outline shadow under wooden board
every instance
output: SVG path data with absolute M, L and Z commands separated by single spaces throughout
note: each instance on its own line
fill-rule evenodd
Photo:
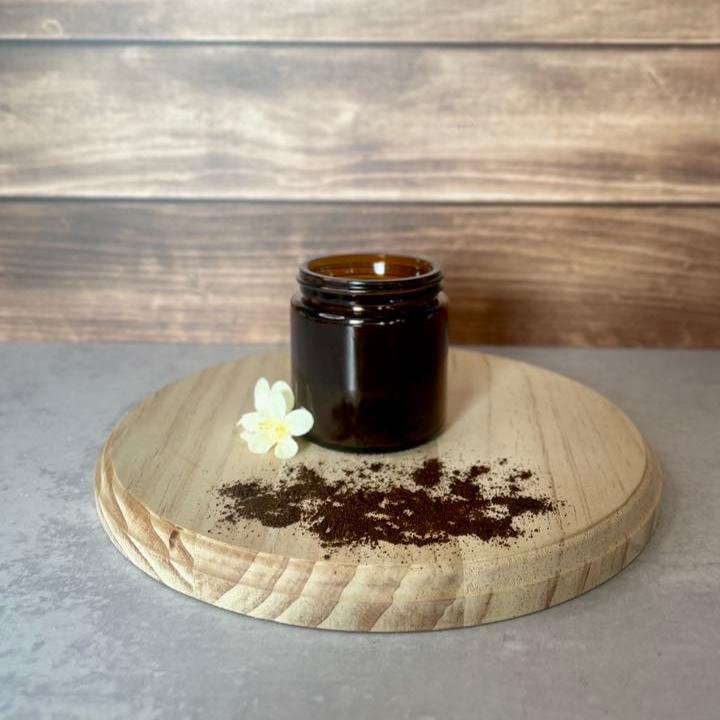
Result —
M 417 0 L 354 0 L 350 2 L 319 0 L 221 0 L 200 4 L 192 0 L 132 0 L 76 0 L 72 2 L 54 2 L 47 0 L 0 0 L 0 37 L 44 39 L 123 39 L 287 41 L 491 42 L 504 41 L 615 42 L 708 42 L 720 40 L 720 17 L 715 0 L 693 0 L 686 4 L 671 0 L 507 0 L 500 2 L 478 2 L 474 0 L 452 0 L 418 4 Z
M 96 465 L 96 499 L 103 526 L 120 551 L 139 568 L 170 587 L 220 607 L 259 618 L 310 627 L 371 631 L 427 630 L 481 624 L 543 609 L 577 596 L 622 570 L 646 545 L 654 527 L 661 489 L 658 467 L 640 433 L 620 410 L 599 394 L 564 377 L 525 363 L 454 348 L 450 357 L 448 427 L 439 438 L 412 450 L 389 454 L 346 454 L 304 442 L 297 457 L 285 462 L 247 452 L 234 424 L 240 412 L 250 409 L 254 381 L 262 374 L 274 379 L 290 377 L 288 350 L 250 356 L 204 370 L 166 387 L 144 400 L 121 421 L 107 440 Z M 398 495 L 429 507 L 453 507 L 449 521 L 429 533 L 393 499 Z M 371 544 L 363 532 L 349 533 L 347 515 L 336 523 L 338 506 L 364 528 L 371 527 L 383 537 Z M 308 474 L 336 492 L 326 501 L 301 480 Z M 277 503 L 267 516 L 250 512 L 259 497 L 275 498 Z M 453 531 L 461 517 L 474 522 L 471 534 Z M 438 461 L 432 482 L 416 471 Z M 288 504 L 296 503 L 298 516 L 280 517 Z

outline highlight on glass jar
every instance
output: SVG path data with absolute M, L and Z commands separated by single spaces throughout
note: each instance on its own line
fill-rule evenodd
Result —
M 415 446 L 431 439 L 443 430 L 446 415 L 447 353 L 447 298 L 442 289 L 442 272 L 431 262 L 421 258 L 377 253 L 337 255 L 316 258 L 300 265 L 297 278 L 300 289 L 291 300 L 291 337 L 292 383 L 297 402 L 311 413 L 315 421 L 308 437 L 318 444 L 346 450 L 369 451 L 391 451 Z

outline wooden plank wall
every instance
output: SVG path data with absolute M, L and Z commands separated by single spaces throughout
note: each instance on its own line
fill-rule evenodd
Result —
M 206 5 L 183 0 L 0 1 L 0 338 L 207 341 L 272 341 L 287 337 L 287 306 L 297 262 L 313 255 L 361 248 L 420 253 L 438 260 L 446 270 L 453 340 L 467 342 L 599 345 L 720 346 L 720 4 L 713 0 L 535 0 L 415 2 L 408 0 L 222 0 Z

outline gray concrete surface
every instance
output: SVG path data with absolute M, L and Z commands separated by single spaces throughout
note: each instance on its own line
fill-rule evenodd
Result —
M 629 412 L 656 450 L 666 474 L 664 507 L 656 535 L 645 553 L 622 574 L 580 598 L 539 614 L 478 628 L 419 634 L 367 635 L 308 630 L 244 618 L 185 597 L 151 580 L 121 557 L 106 538 L 96 519 L 91 486 L 93 463 L 103 439 L 120 416 L 149 391 L 188 372 L 240 353 L 239 347 L 120 344 L 0 344 L 0 718 L 134 718 L 138 720 L 162 718 L 411 718 L 594 719 L 598 718 L 709 719 L 720 718 L 720 351 L 505 349 L 498 351 L 564 372 L 604 392 Z

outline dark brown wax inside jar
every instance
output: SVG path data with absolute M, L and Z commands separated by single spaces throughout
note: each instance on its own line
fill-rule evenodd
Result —
M 300 290 L 291 301 L 292 370 L 294 389 L 299 404 L 309 409 L 315 421 L 309 438 L 320 444 L 354 450 L 393 450 L 420 444 L 437 434 L 444 426 L 446 401 L 447 300 L 442 290 L 442 274 L 432 263 L 419 258 L 380 254 L 354 254 L 318 258 L 301 265 L 298 276 Z

